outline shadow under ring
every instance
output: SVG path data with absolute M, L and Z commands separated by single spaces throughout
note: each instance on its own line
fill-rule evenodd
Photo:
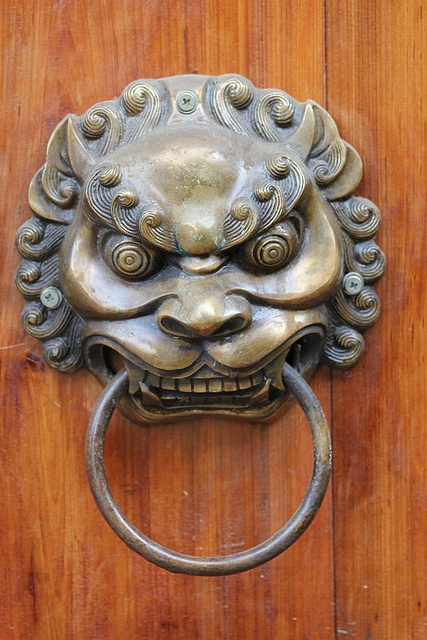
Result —
M 331 449 L 329 429 L 321 406 L 315 395 L 307 383 L 289 364 L 285 363 L 282 372 L 284 384 L 296 398 L 306 417 L 311 433 L 314 458 L 311 479 L 304 497 L 300 505 L 287 523 L 269 538 L 261 543 L 244 551 L 224 556 L 192 556 L 169 549 L 146 536 L 127 520 L 114 499 L 107 480 L 104 463 L 104 446 L 107 429 L 113 413 L 121 398 L 128 392 L 128 374 L 124 368 L 113 377 L 101 395 L 91 417 L 86 440 L 86 467 L 91 490 L 102 514 L 108 523 L 121 540 L 134 551 L 147 560 L 171 572 L 203 576 L 213 576 L 228 575 L 247 571 L 267 562 L 282 553 L 298 539 L 311 523 L 320 507 L 326 492 L 331 468 Z

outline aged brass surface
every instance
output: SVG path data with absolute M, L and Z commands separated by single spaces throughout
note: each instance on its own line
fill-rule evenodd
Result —
M 361 160 L 353 148 L 342 140 L 330 115 L 313 101 L 299 102 L 280 90 L 258 90 L 242 76 L 213 77 L 192 75 L 154 80 L 138 80 L 129 85 L 117 99 L 97 104 L 80 117 L 68 114 L 55 129 L 48 145 L 46 162 L 31 182 L 29 199 L 34 215 L 18 232 L 17 245 L 23 259 L 17 273 L 17 286 L 26 299 L 22 322 L 29 333 L 42 340 L 45 359 L 52 366 L 67 373 L 85 365 L 106 386 L 123 367 L 126 372 L 126 393 L 121 405 L 126 415 L 139 422 L 170 421 L 191 416 L 217 415 L 252 420 L 270 418 L 282 408 L 290 393 L 282 373 L 289 365 L 306 380 L 321 360 L 343 369 L 356 363 L 364 352 L 363 331 L 377 322 L 380 302 L 372 286 L 385 270 L 385 256 L 373 240 L 380 226 L 380 213 L 372 201 L 352 195 L 362 176 Z

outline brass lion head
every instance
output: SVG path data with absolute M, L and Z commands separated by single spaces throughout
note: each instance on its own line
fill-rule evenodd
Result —
M 377 321 L 380 303 L 371 285 L 384 272 L 385 258 L 373 239 L 380 225 L 380 212 L 371 201 L 353 195 L 363 172 L 358 154 L 340 138 L 332 118 L 314 101 L 298 102 L 280 90 L 259 90 L 241 76 L 210 77 L 193 75 L 131 83 L 117 99 L 95 105 L 80 117 L 69 115 L 56 127 L 48 146 L 46 163 L 31 182 L 29 201 L 35 216 L 21 227 L 16 241 L 23 260 L 17 273 L 17 284 L 27 301 L 22 317 L 27 332 L 43 341 L 44 356 L 50 365 L 64 372 L 87 366 L 104 385 L 122 365 L 129 373 L 128 413 L 138 420 L 169 420 L 186 416 L 214 414 L 252 419 L 270 417 L 288 397 L 280 375 L 285 360 L 307 378 L 322 359 L 343 369 L 356 363 L 365 350 L 361 333 Z

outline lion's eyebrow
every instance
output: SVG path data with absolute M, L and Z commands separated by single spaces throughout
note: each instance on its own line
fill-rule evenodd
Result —
M 307 171 L 296 162 L 285 154 L 276 154 L 267 157 L 262 167 L 269 178 L 260 181 L 253 189 L 251 197 L 243 197 L 237 198 L 224 220 L 223 228 L 224 240 L 220 250 L 226 250 L 243 243 L 258 232 L 267 230 L 286 218 L 289 214 L 304 198 L 307 194 L 310 183 Z
M 141 197 L 138 191 L 131 185 L 122 182 L 123 174 L 120 166 L 114 163 L 103 163 L 93 174 L 89 179 L 84 190 L 84 202 L 83 209 L 88 218 L 97 223 L 101 222 L 108 227 L 125 235 L 138 239 L 143 238 L 151 244 L 170 252 L 179 252 L 179 247 L 173 229 L 166 225 L 164 212 L 158 203 L 146 202 L 141 202 Z
M 151 244 L 169 252 L 176 253 L 181 253 L 175 232 L 172 228 L 164 223 L 165 219 L 164 213 L 159 207 L 151 206 L 147 206 L 139 217 L 138 222 L 138 229 L 140 236 Z

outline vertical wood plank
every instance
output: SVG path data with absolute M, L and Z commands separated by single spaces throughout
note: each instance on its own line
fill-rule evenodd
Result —
M 333 572 L 330 494 L 310 531 L 282 557 L 263 567 L 239 576 L 205 579 L 167 574 L 131 553 L 111 532 L 96 509 L 85 478 L 83 453 L 86 425 L 100 389 L 85 371 L 67 377 L 49 369 L 41 359 L 40 345 L 24 334 L 18 321 L 22 302 L 10 277 L 19 260 L 11 241 L 18 226 L 29 217 L 27 190 L 30 179 L 44 161 L 46 143 L 55 124 L 68 112 L 81 113 L 95 102 L 117 95 L 128 82 L 139 77 L 157 77 L 194 72 L 212 74 L 235 72 L 247 75 L 256 85 L 282 88 L 297 98 L 325 102 L 324 0 L 290 1 L 228 0 L 174 1 L 94 0 L 88 4 L 72 0 L 50 3 L 11 0 L 1 5 L 2 77 L 2 207 L 5 233 L 2 243 L 4 298 L 8 303 L 1 306 L 2 464 L 0 483 L 3 504 L 0 638 L 26 640 L 146 638 L 245 640 L 280 638 L 330 640 L 333 636 Z M 261 541 L 285 522 L 302 496 L 310 476 L 312 461 L 307 429 L 297 407 L 291 407 L 280 422 L 266 426 L 207 421 L 176 426 L 161 425 L 143 429 L 115 416 L 107 445 L 108 474 L 119 504 L 141 529 L 161 542 L 186 552 L 201 554 L 237 551 Z M 329 415 L 329 372 L 320 370 L 313 381 L 315 391 Z
M 421 1 L 377 3 L 365 1 L 345 3 L 327 0 L 327 67 L 329 108 L 364 159 L 365 177 L 359 191 L 377 203 L 383 212 L 383 225 L 379 240 L 388 257 L 388 269 L 379 287 L 383 310 L 378 326 L 367 334 L 367 352 L 363 362 L 350 372 L 334 375 L 333 410 L 335 460 L 334 485 L 334 511 L 337 589 L 337 637 L 353 637 L 359 640 L 387 640 L 391 638 L 408 638 L 420 640 L 427 635 L 425 542 L 427 538 L 426 495 L 426 384 L 427 380 L 425 319 L 427 306 L 425 281 L 426 265 L 426 123 L 427 77 L 424 57 L 427 38 L 425 16 L 426 4 Z

